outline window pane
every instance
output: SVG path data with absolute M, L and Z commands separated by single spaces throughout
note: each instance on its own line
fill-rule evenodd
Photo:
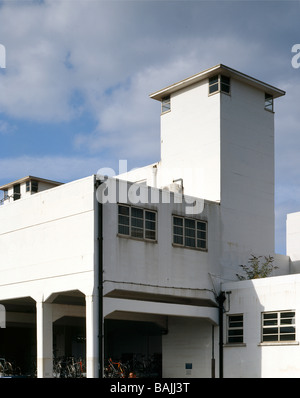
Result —
M 176 244 L 183 245 L 183 238 L 182 236 L 174 235 L 173 238 L 173 243 Z
M 264 328 L 264 332 L 263 330 L 264 335 L 274 334 L 278 334 L 278 328 L 274 328 L 270 327 L 271 328 Z
M 209 79 L 209 84 L 211 85 L 217 83 L 218 83 L 218 75 L 216 75 L 210 78 Z
M 31 191 L 34 193 L 38 192 L 38 181 L 33 180 L 32 182 L 31 180 Z
M 221 83 L 226 83 L 224 84 L 230 85 L 230 78 L 226 76 L 222 75 L 221 76 Z
M 179 235 L 183 235 L 183 227 L 177 226 L 174 225 L 173 229 L 173 233 Z
M 221 83 L 221 91 L 229 94 L 230 92 L 230 86 L 226 84 Z
M 263 342 L 278 341 L 278 335 L 269 335 L 265 336 L 264 334 L 263 338 Z
M 129 217 L 120 215 L 118 216 L 119 220 L 119 224 L 126 225 L 130 226 L 129 225 Z
M 137 227 L 132 227 L 131 230 L 131 235 L 132 237 L 143 238 L 143 229 L 135 228 Z
M 186 228 L 185 229 L 185 233 L 186 237 L 195 237 L 195 231 L 194 229 Z
M 187 238 L 186 236 L 185 241 L 185 245 L 189 247 L 195 247 L 195 239 L 193 238 Z
M 145 216 L 146 220 L 150 220 L 155 221 L 156 219 L 156 213 L 147 211 L 145 211 Z
M 143 219 L 137 218 L 132 217 L 131 222 L 132 226 L 134 227 L 143 228 Z
M 263 324 L 264 324 L 264 326 L 278 325 L 277 324 L 277 320 L 265 320 Z
M 285 335 L 281 335 L 280 337 L 280 341 L 294 341 L 295 339 L 295 334 L 287 334 Z
M 277 321 L 278 315 L 277 313 L 276 313 L 267 313 L 263 314 L 264 319 L 276 319 Z
M 174 225 L 184 226 L 183 225 L 183 220 L 182 218 L 174 217 L 173 216 L 173 221 Z
M 118 233 L 124 235 L 129 235 L 129 227 L 123 225 L 119 225 L 118 229 Z
M 145 224 L 145 228 L 151 230 L 155 230 L 156 224 L 154 221 L 146 221 Z
M 201 238 L 199 239 L 205 240 L 206 238 L 206 232 L 202 231 L 197 231 L 197 238 Z
M 129 215 L 129 207 L 125 206 L 119 206 L 119 214 Z
M 166 111 L 170 110 L 170 96 L 167 96 L 163 98 L 162 101 L 162 112 L 166 112 Z
M 131 210 L 131 216 L 134 217 L 139 218 L 143 218 L 143 209 L 132 207 Z
M 145 238 L 148 239 L 155 240 L 156 238 L 156 232 L 154 231 L 146 230 L 145 233 Z
M 206 222 L 199 222 L 198 220 L 197 225 L 197 230 L 206 231 Z
M 194 228 L 195 230 L 195 220 L 187 219 L 185 219 L 185 227 L 190 228 Z

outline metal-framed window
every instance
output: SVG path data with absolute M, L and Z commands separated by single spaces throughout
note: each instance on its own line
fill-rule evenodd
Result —
M 173 216 L 173 244 L 175 245 L 203 250 L 207 250 L 207 222 L 205 221 L 182 217 L 180 216 Z
M 232 315 L 228 315 L 227 318 L 227 343 L 232 344 L 239 343 L 243 343 L 244 336 L 243 332 L 244 328 L 244 325 L 243 314 L 236 314 Z
M 124 205 L 118 205 L 118 234 L 144 240 L 156 241 L 156 226 L 157 222 L 156 211 L 154 211 L 142 208 Z
M 284 311 L 268 312 L 262 313 L 262 342 L 274 342 L 291 341 L 295 341 L 296 336 L 295 321 L 295 311 L 290 310 L 288 311 Z
M 218 92 L 222 92 L 228 94 L 230 94 L 230 77 L 223 75 L 216 75 L 210 78 L 209 79 L 209 94 L 213 94 Z
M 30 192 L 34 193 L 38 192 L 38 181 L 34 180 L 29 180 L 31 181 L 26 181 L 26 192 Z
M 169 111 L 171 108 L 170 96 L 164 96 L 166 97 L 162 98 L 161 105 L 161 112 L 163 113 Z
M 264 108 L 269 111 L 273 112 L 273 95 L 266 93 L 265 94 L 265 103 Z

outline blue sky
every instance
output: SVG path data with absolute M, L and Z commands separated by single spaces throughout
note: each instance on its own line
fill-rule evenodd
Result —
M 221 63 L 285 90 L 288 94 L 275 102 L 276 159 L 276 251 L 285 254 L 285 213 L 300 211 L 300 121 L 299 117 L 300 69 L 292 67 L 292 46 L 300 41 L 300 1 L 165 1 L 66 0 L 22 1 L 0 1 L 0 43 L 6 48 L 6 68 L 0 69 L 0 185 L 30 174 L 64 182 L 94 174 L 99 168 L 109 167 L 118 172 L 118 159 L 127 159 L 129 169 L 158 161 L 160 157 L 160 105 L 147 96 L 152 92 L 212 66 Z

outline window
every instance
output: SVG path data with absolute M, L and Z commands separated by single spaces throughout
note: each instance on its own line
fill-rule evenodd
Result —
M 167 97 L 162 98 L 162 113 L 169 111 L 171 108 L 170 100 L 170 96 L 165 96 Z
M 192 248 L 203 250 L 207 250 L 207 222 L 177 216 L 173 216 L 173 244 L 176 245 Z
M 8 189 L 4 190 L 4 200 L 8 199 L 9 195 L 8 194 L 8 190 L 6 190 Z
M 209 79 L 209 94 L 217 93 L 218 92 L 222 92 L 228 94 L 230 94 L 230 78 L 226 76 L 222 75 L 216 75 L 210 78 Z
M 272 342 L 291 341 L 295 341 L 295 311 L 281 311 L 277 312 L 268 312 L 262 314 L 262 342 Z
M 265 104 L 264 108 L 269 111 L 273 112 L 273 96 L 269 94 L 265 93 Z
M 228 315 L 227 320 L 227 343 L 243 343 L 243 314 L 238 314 L 240 315 Z
M 118 205 L 118 232 L 120 235 L 129 236 L 134 238 L 155 241 L 156 239 L 156 212 L 136 207 L 122 205 Z
M 13 199 L 16 200 L 20 199 L 21 195 L 20 190 L 20 184 L 17 184 L 13 186 Z
M 34 193 L 38 192 L 38 181 L 34 180 L 30 180 L 32 181 L 26 181 L 26 192 L 30 192 Z

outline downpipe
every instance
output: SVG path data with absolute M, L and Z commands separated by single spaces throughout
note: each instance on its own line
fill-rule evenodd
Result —
M 224 303 L 226 299 L 225 294 L 225 292 L 220 292 L 219 297 L 218 295 L 216 299 L 218 303 L 219 315 L 219 378 L 223 378 L 223 371 L 224 367 L 223 362 L 223 343 L 224 345 L 223 338 L 223 321 L 224 307 Z

